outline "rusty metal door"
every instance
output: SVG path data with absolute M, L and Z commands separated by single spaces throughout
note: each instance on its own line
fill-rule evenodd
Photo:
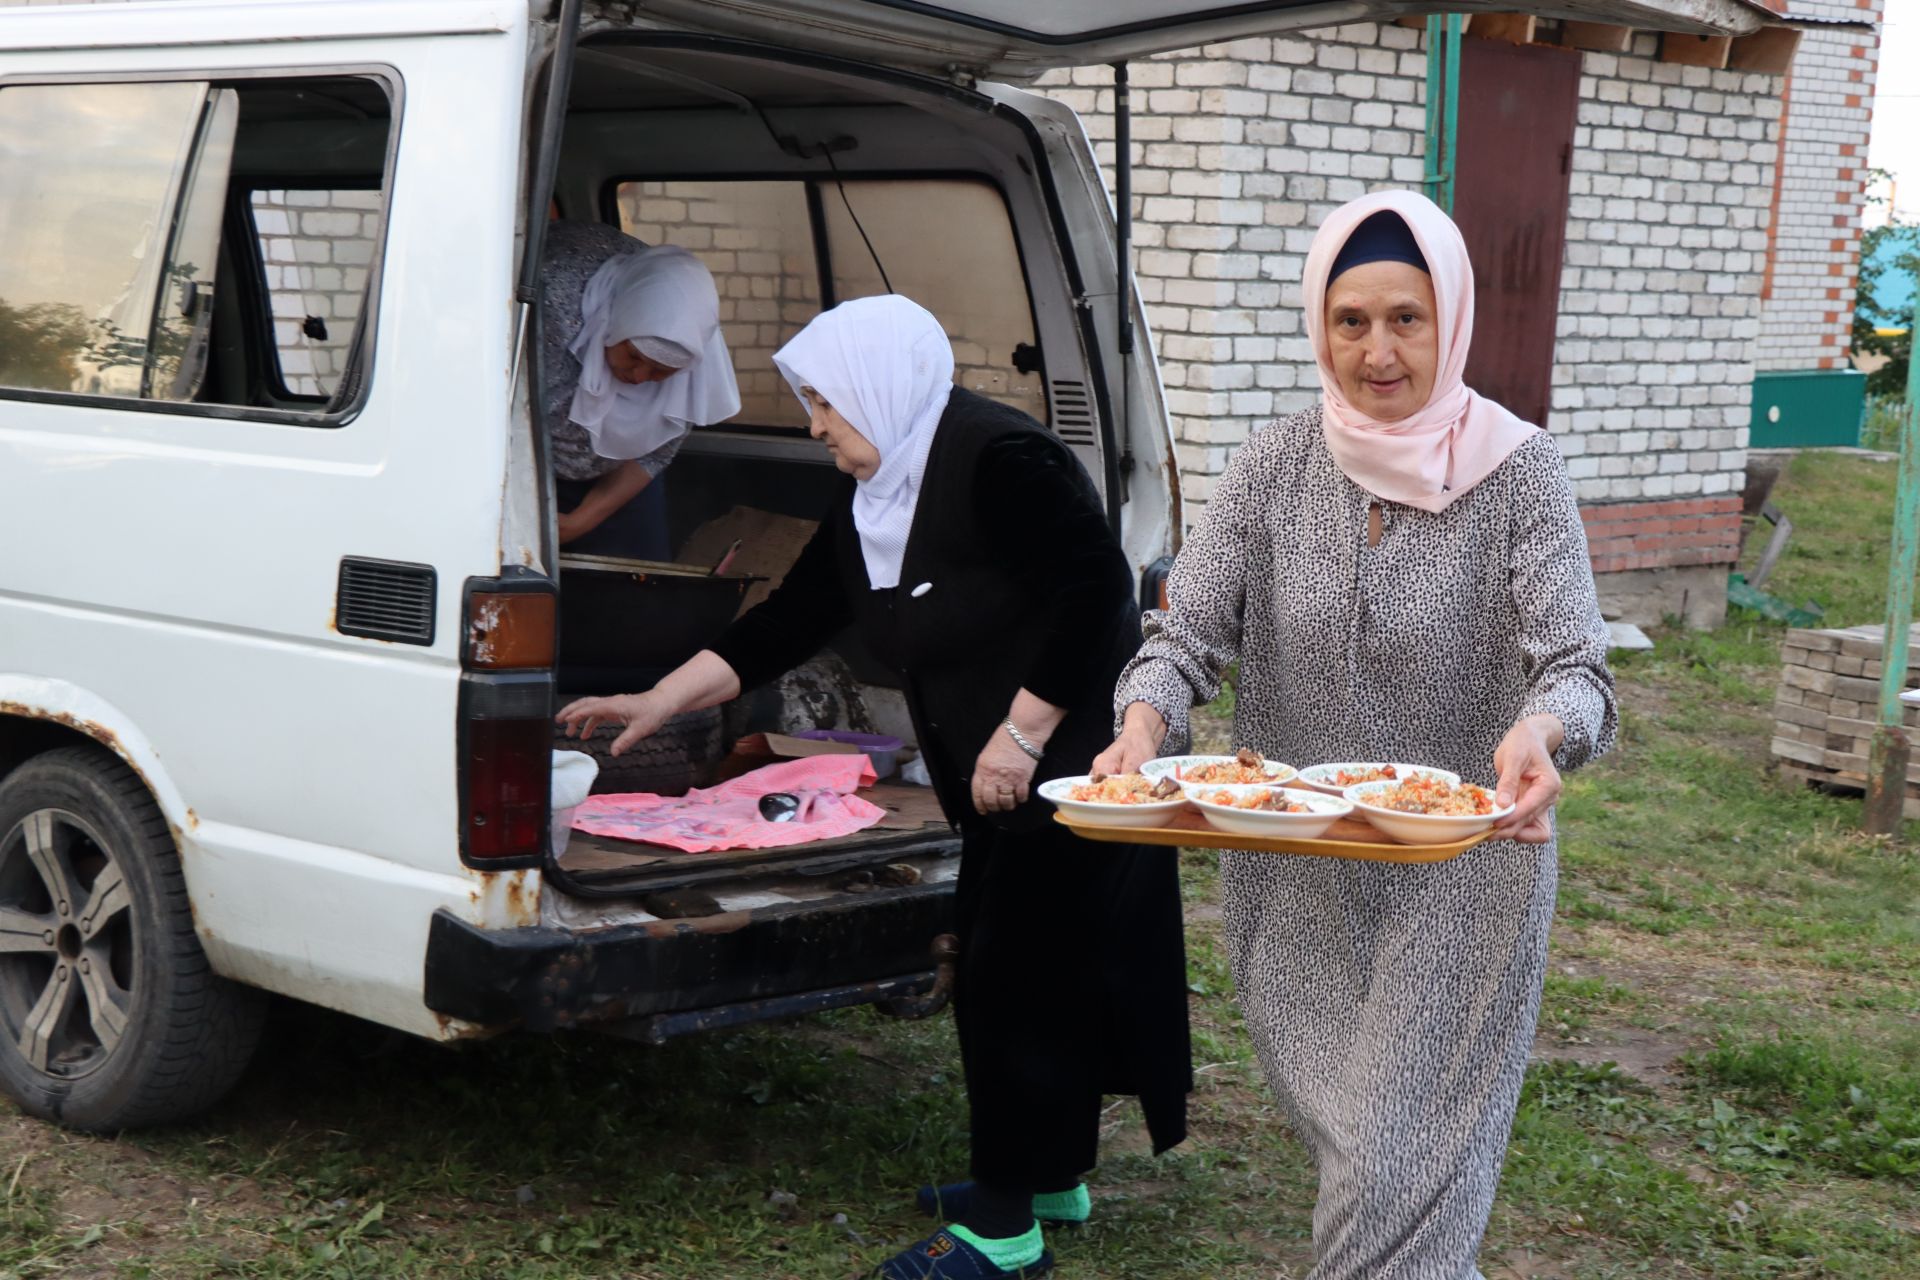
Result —
M 1476 325 L 1466 377 L 1468 385 L 1529 421 L 1544 426 L 1549 407 L 1581 64 L 1578 52 L 1469 37 L 1462 44 L 1454 216 L 1465 238 L 1476 275 Z

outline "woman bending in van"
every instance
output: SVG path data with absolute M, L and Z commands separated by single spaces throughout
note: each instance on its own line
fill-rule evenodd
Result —
M 732 363 L 720 330 L 718 293 L 706 267 L 688 251 L 672 246 L 650 247 L 606 224 L 556 220 L 547 227 L 543 250 L 542 416 L 556 478 L 560 542 L 566 550 L 664 561 L 668 556 L 663 488 L 654 483 L 674 457 L 689 428 L 730 419 L 741 408 Z
M 1044 1274 L 1053 1265 L 1037 1220 L 1083 1221 L 1090 1205 L 1081 1176 L 1095 1164 L 1102 1094 L 1139 1095 L 1156 1152 L 1182 1140 L 1191 1081 L 1181 909 L 1173 851 L 1084 842 L 1058 826 L 1032 791 L 1035 779 L 1082 773 L 1109 737 L 1111 691 L 1139 636 L 1131 572 L 1090 480 L 1065 446 L 1024 414 L 953 386 L 953 350 L 937 319 L 904 297 L 853 300 L 819 316 L 774 357 L 848 481 L 777 592 L 647 694 L 575 702 L 559 718 L 583 733 L 604 722 L 625 722 L 615 754 L 645 738 L 674 714 L 723 702 L 810 658 L 850 625 L 898 675 L 940 803 L 963 837 L 957 904 L 960 944 L 955 1007 L 971 1113 L 971 1182 L 921 1189 L 922 1208 L 952 1224 L 880 1266 L 884 1280 L 951 1280 Z
M 1456 226 L 1425 197 L 1403 192 L 1369 195 L 1332 213 L 1312 244 L 1304 274 L 1305 321 L 1321 373 L 1322 403 L 1264 428 L 1237 453 L 1170 575 L 1168 610 L 1147 615 L 1147 640 L 1116 694 L 1124 729 L 1095 767 L 1119 772 L 1186 743 L 1191 705 L 1212 699 L 1229 662 L 1240 661 L 1233 740 L 1288 762 L 1403 761 L 1453 770 L 1517 806 L 1489 842 L 1441 865 L 1405 866 L 1231 852 L 1222 855 L 1225 924 L 1234 979 L 1264 1070 L 1319 1170 L 1311 1280 L 1472 1280 L 1535 1030 L 1558 874 L 1551 811 L 1561 776 L 1609 748 L 1617 728 L 1606 640 L 1575 500 L 1552 438 L 1464 386 L 1475 299 L 1471 265 Z

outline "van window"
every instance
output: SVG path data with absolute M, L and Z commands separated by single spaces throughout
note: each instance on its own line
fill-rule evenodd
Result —
M 728 426 L 805 428 L 805 413 L 772 366 L 771 355 L 827 304 L 892 291 L 911 297 L 941 319 L 954 343 L 957 383 L 1046 419 L 1029 292 L 1004 198 L 990 183 L 964 178 L 917 179 L 638 181 L 617 184 L 614 201 L 622 231 L 649 243 L 672 243 L 699 255 L 713 273 L 721 298 L 723 324 L 741 390 L 742 412 Z M 965 262 L 927 250 L 930 244 L 965 245 Z
M 0 389 L 241 407 L 278 420 L 334 411 L 373 275 L 382 228 L 382 198 L 392 114 L 386 89 L 368 76 L 111 84 L 16 85 L 0 88 L 0 144 L 11 180 L 0 189 Z

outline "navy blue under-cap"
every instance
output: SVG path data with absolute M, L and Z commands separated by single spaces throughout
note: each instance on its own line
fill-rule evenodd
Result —
M 1406 263 L 1431 274 L 1429 266 L 1409 226 L 1399 214 L 1390 210 L 1381 210 L 1362 221 L 1349 236 L 1333 263 L 1328 278 L 1329 284 L 1349 269 L 1375 262 L 1388 261 Z

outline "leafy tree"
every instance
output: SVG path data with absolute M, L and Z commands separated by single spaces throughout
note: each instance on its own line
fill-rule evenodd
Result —
M 1915 310 L 1911 300 L 1897 313 L 1882 305 L 1878 288 L 1890 270 L 1911 279 L 1920 275 L 1920 225 L 1904 223 L 1891 216 L 1886 224 L 1867 231 L 1862 238 L 1860 267 L 1850 349 L 1854 355 L 1886 356 L 1886 363 L 1869 375 L 1866 389 L 1871 396 L 1905 397 L 1912 350 Z M 1886 176 L 1884 171 L 1870 171 L 1869 182 L 1877 182 Z M 1900 330 L 1899 336 L 1882 336 L 1880 329 Z

